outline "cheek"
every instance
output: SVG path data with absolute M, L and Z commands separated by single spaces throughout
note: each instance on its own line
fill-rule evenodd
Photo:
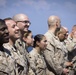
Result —
M 9 32 L 13 29 L 10 28 L 8 28 L 8 32 Z
M 19 23 L 17 26 L 19 27 L 19 29 L 25 28 L 22 26 L 24 25 Z
M 45 44 L 43 42 L 41 45 L 40 43 L 40 47 L 44 49 L 45 48 Z
M 10 36 L 14 36 L 15 34 L 13 30 L 12 29 L 9 33 Z
M 0 36 L 1 36 L 5 33 L 2 32 L 0 32 Z
M 30 38 L 29 41 L 29 43 L 33 43 L 33 39 Z
M 26 41 L 26 43 L 30 44 L 31 43 L 31 39 L 29 38 L 27 38 Z

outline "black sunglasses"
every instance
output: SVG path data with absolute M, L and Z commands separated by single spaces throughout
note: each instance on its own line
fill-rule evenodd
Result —
M 27 23 L 31 24 L 31 22 L 26 20 L 24 21 L 18 21 L 15 23 L 20 22 L 22 22 L 26 24 Z

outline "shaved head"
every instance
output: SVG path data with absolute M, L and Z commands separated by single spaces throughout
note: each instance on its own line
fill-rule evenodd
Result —
M 63 26 L 63 27 L 67 32 L 68 30 L 69 29 Z
M 49 26 L 53 26 L 57 21 L 60 21 L 60 18 L 57 16 L 53 16 L 55 15 L 51 16 L 48 18 L 48 24 Z
M 13 18 L 14 21 L 19 21 L 28 20 L 26 19 L 30 20 L 29 19 L 27 15 L 23 14 L 16 14 L 18 15 L 14 15 Z
M 60 30 L 61 33 L 66 32 L 66 29 L 63 27 L 61 27 Z
M 13 19 L 16 23 L 19 28 L 22 35 L 26 32 L 27 32 L 29 27 L 31 23 L 27 15 L 25 14 L 24 14 L 20 13 L 22 14 L 17 14 L 13 16 Z

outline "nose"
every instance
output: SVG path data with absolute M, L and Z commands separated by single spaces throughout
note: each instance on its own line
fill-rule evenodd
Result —
M 19 30 L 19 28 L 20 27 L 16 26 L 16 30 Z
M 33 40 L 34 42 L 34 37 Z
M 9 33 L 7 28 L 6 30 L 5 28 L 5 33 Z

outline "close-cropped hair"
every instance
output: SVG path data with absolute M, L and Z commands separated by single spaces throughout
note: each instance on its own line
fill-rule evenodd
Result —
M 5 17 L 4 21 L 9 20 L 14 20 L 10 17 L 6 18 Z
M 57 35 L 64 32 L 65 28 L 64 30 L 64 27 L 59 27 L 61 28 L 57 31 L 56 31 L 55 35 Z
M 72 29 L 76 27 L 76 25 L 73 25 Z
M 24 37 L 27 38 L 27 37 L 31 32 L 31 30 L 28 30 L 28 31 L 24 33 Z
M 33 47 L 36 47 L 36 42 L 39 42 L 43 39 L 44 35 L 42 34 L 38 34 L 36 35 L 35 35 L 34 39 L 34 43 Z
M 2 19 L 0 19 L 0 26 L 3 25 L 5 25 L 5 21 Z

